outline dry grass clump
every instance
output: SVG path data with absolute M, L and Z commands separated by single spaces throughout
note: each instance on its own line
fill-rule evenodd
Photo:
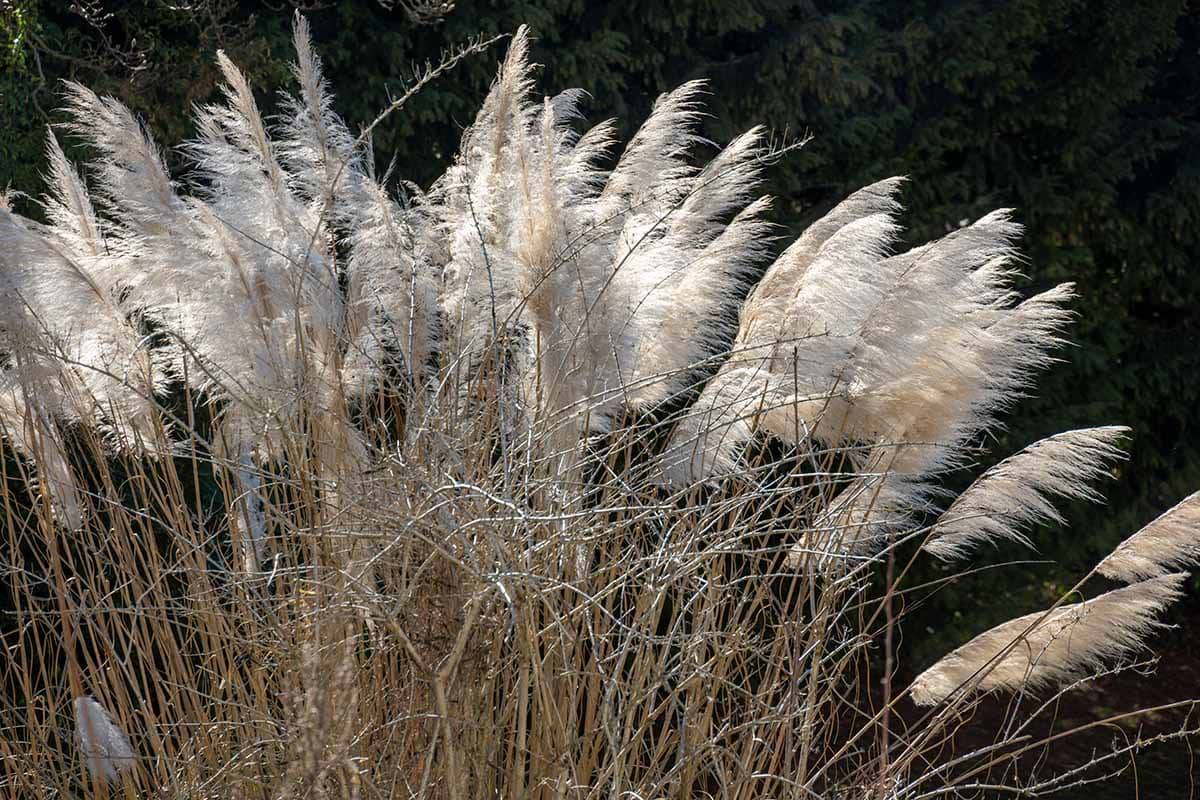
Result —
M 1017 226 L 1001 211 L 925 246 L 898 253 L 898 178 L 857 191 L 776 256 L 758 173 L 782 154 L 755 128 L 697 167 L 700 84 L 666 94 L 618 158 L 610 122 L 579 133 L 576 91 L 535 102 L 526 31 L 519 31 L 453 167 L 432 188 L 396 199 L 374 173 L 368 130 L 355 137 L 337 117 L 303 20 L 296 22 L 298 92 L 276 124 L 265 123 L 245 78 L 223 55 L 224 101 L 200 110 L 187 189 L 172 180 L 152 139 L 120 102 L 69 86 L 70 130 L 97 154 L 80 177 L 51 134 L 44 224 L 0 208 L 0 422 L 4 430 L 5 613 L 0 788 L 29 796 L 584 798 L 925 797 L 992 784 L 1052 789 L 1077 775 L 1038 777 L 1008 769 L 1032 745 L 1022 726 L 1006 728 L 989 749 L 943 757 L 942 748 L 981 690 L 1069 688 L 1081 677 L 1123 667 L 1143 643 L 1197 553 L 1191 500 L 1125 543 L 1097 569 L 1132 586 L 1010 621 L 956 650 L 906 689 L 893 685 L 897 602 L 916 544 L 946 559 L 1001 538 L 1026 541 L 1031 524 L 1060 518 L 1051 497 L 1093 498 L 1124 429 L 1098 428 L 1053 436 L 998 464 L 952 503 L 941 494 L 945 473 L 962 468 L 1061 341 L 1069 285 L 1023 300 L 1012 291 Z M 909 699 L 938 706 L 898 737 L 893 718 Z

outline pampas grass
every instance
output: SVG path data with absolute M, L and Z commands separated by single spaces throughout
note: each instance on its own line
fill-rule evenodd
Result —
M 149 133 L 119 101 L 67 86 L 68 131 L 93 155 L 79 170 L 51 137 L 43 222 L 0 209 L 0 292 L 5 293 L 0 415 L 4 436 L 4 571 L 15 597 L 0 673 L 16 695 L 0 724 L 4 790 L 20 795 L 80 795 L 79 756 L 99 779 L 160 796 L 509 798 L 692 797 L 912 797 L 1029 746 L 1002 731 L 993 749 L 937 762 L 956 715 L 968 713 L 973 689 L 1047 690 L 1112 665 L 1150 639 L 1156 613 L 1181 592 L 1176 569 L 1193 556 L 1189 505 L 1128 540 L 1099 572 L 1148 581 L 1016 620 L 970 641 L 904 691 L 892 683 L 907 544 L 959 559 L 985 540 L 1035 541 L 1037 523 L 1064 518 L 1050 499 L 1090 497 L 1124 429 L 1072 430 L 1034 445 L 986 472 L 956 501 L 945 497 L 946 476 L 964 469 L 1061 343 L 1073 289 L 1067 284 L 1023 300 L 1014 288 L 1018 226 L 1001 210 L 932 243 L 902 251 L 900 177 L 855 192 L 787 246 L 778 245 L 760 175 L 789 152 L 755 127 L 714 152 L 698 131 L 705 85 L 692 82 L 666 94 L 622 151 L 611 121 L 580 131 L 582 92 L 536 97 L 528 31 L 518 31 L 451 168 L 426 191 L 374 173 L 369 129 L 356 136 L 338 116 L 305 22 L 297 18 L 295 84 L 277 121 L 263 116 L 248 78 L 221 54 L 221 98 L 197 110 L 197 138 L 181 148 L 191 167 L 175 181 Z M 905 738 L 891 736 L 891 715 L 910 699 L 945 703 Z M 139 759 L 122 733 L 82 686 L 122 707 Z M 883 707 L 867 692 L 880 644 L 885 664 Z M 428 72 L 421 83 L 485 46 L 477 42 Z M 74 696 L 79 746 L 62 742 Z
M 134 754 L 128 738 L 101 704 L 92 697 L 84 696 L 75 699 L 75 723 L 76 737 L 81 751 L 85 756 L 87 771 L 96 779 L 110 783 L 115 783 L 134 766 Z
M 1081 603 L 1063 605 L 1047 612 L 1037 612 L 1014 619 L 995 627 L 953 651 L 915 679 L 909 690 L 915 702 L 924 705 L 937 703 L 957 691 L 1028 688 L 1033 691 L 1048 685 L 1062 685 L 1144 647 L 1147 636 L 1156 628 L 1155 615 L 1182 595 L 1181 588 L 1187 574 L 1175 573 L 1154 578 L 1111 591 Z
M 1111 579 L 1130 583 L 1164 574 L 1173 569 L 1195 565 L 1200 559 L 1200 493 L 1194 493 L 1126 539 L 1095 568 L 1097 572 Z
M 1116 445 L 1129 431 L 1119 425 L 1060 433 L 1035 443 L 986 471 L 952 503 L 936 524 L 923 549 L 943 559 L 961 558 L 979 543 L 1008 539 L 1030 545 L 1021 528 L 1047 521 L 1063 524 L 1064 520 L 1051 501 L 1050 496 L 1099 501 L 1100 497 L 1090 485 L 1104 475 L 1107 464 L 1123 455 Z

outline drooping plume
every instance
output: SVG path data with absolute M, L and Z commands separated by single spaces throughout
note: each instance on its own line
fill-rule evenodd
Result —
M 1113 580 L 1132 582 L 1161 575 L 1173 570 L 1194 565 L 1200 560 L 1200 491 L 1189 496 L 1124 541 L 1096 567 L 1096 571 Z
M 677 431 L 662 464 L 667 478 L 682 483 L 724 474 L 739 467 L 739 454 L 752 436 L 770 436 L 792 444 L 815 442 L 828 447 L 854 446 L 853 466 L 864 475 L 824 511 L 816 528 L 836 529 L 841 544 L 835 546 L 814 530 L 805 533 L 798 550 L 862 551 L 915 510 L 927 510 L 938 475 L 965 462 L 964 448 L 993 426 L 1059 342 L 1058 332 L 1069 316 L 1062 306 L 1072 295 L 1066 284 L 1016 305 L 1012 289 L 1014 242 L 1021 229 L 998 211 L 933 243 L 891 256 L 898 229 L 895 219 L 900 178 L 861 189 L 812 226 L 776 260 L 745 302 L 732 353 Z M 848 537 L 847 524 L 861 532 Z
M 18 370 L 0 371 L 0 435 L 19 453 L 32 459 L 37 471 L 36 479 L 44 487 L 54 516 L 70 529 L 77 529 L 83 524 L 83 509 L 77 480 L 71 470 L 61 444 L 61 435 L 55 425 L 52 410 L 27 401 L 26 390 L 31 389 L 34 397 L 38 397 L 37 387 L 22 381 Z
M 120 288 L 105 265 L 108 258 L 99 222 L 82 182 L 51 135 L 47 150 L 50 160 L 50 192 L 43 202 L 50 224 L 44 226 L 0 208 L 0 325 L 5 348 L 16 355 L 9 368 L 20 382 L 37 382 L 40 404 L 59 417 L 70 421 L 98 419 L 102 431 L 113 435 L 120 446 L 152 442 L 155 424 L 153 398 L 164 380 L 144 345 L 144 336 L 135 326 L 134 309 L 119 298 Z
M 1097 668 L 1111 664 L 1137 650 L 1158 625 L 1156 618 L 1160 611 L 1181 596 L 1186 573 L 1165 575 L 1111 591 L 1081 603 L 1064 605 L 1047 612 L 1037 612 L 1006 622 L 980 635 L 947 655 L 915 679 L 909 690 L 914 701 L 922 705 L 932 705 L 961 690 L 967 692 L 1027 688 L 1032 690 L 1066 683 Z
M 75 699 L 75 729 L 76 739 L 85 758 L 88 772 L 95 778 L 110 783 L 115 783 L 135 766 L 135 756 L 129 740 L 106 709 L 91 696 L 83 696 Z
M 1091 485 L 1105 474 L 1108 464 L 1122 455 L 1116 443 L 1129 432 L 1118 425 L 1059 433 L 1037 442 L 986 471 L 952 503 L 935 525 L 923 549 L 943 559 L 961 558 L 980 543 L 1012 540 L 1030 545 L 1025 533 L 1030 526 L 1047 522 L 1065 523 L 1051 500 L 1052 496 L 1099 501 L 1101 497 Z

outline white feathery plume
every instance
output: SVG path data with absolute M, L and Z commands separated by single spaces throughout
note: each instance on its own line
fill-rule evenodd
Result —
M 85 757 L 87 770 L 96 779 L 115 784 L 135 766 L 135 756 L 129 740 L 106 709 L 90 695 L 75 698 L 75 733 L 79 746 Z
M 752 202 L 762 151 L 762 132 L 756 129 L 739 138 L 699 174 L 685 157 L 699 139 L 691 130 L 698 115 L 699 84 L 688 84 L 661 98 L 606 180 L 594 165 L 611 144 L 611 126 L 606 123 L 579 137 L 568 128 L 578 93 L 565 94 L 536 106 L 526 100 L 530 88 L 527 33 L 522 29 L 514 40 L 501 72 L 473 127 L 465 134 L 458 162 L 431 193 L 440 227 L 448 238 L 441 300 L 450 357 L 473 365 L 483 358 L 494 327 L 508 334 L 506 347 L 513 399 L 527 419 L 546 427 L 550 453 L 573 451 L 584 434 L 606 431 L 624 408 L 653 407 L 687 385 L 692 367 L 727 342 L 726 310 L 743 277 L 766 251 L 765 201 Z
M 118 447 L 153 447 L 157 439 L 156 427 L 161 424 L 153 397 L 164 389 L 168 376 L 163 364 L 153 357 L 137 324 L 138 311 L 120 298 L 124 288 L 108 265 L 110 260 L 106 238 L 81 178 L 66 158 L 53 134 L 49 136 L 47 149 L 50 167 L 49 192 L 41 201 L 50 223 L 42 232 L 59 249 L 62 259 L 71 262 L 69 274 L 95 293 L 90 314 L 73 317 L 68 333 L 58 341 L 74 340 L 77 350 L 75 364 L 84 391 L 90 394 L 103 422 L 102 428 L 116 433 Z M 58 277 L 55 292 L 56 302 L 33 310 L 44 318 L 53 318 L 65 310 L 57 302 L 57 291 L 65 282 Z
M 181 345 L 173 352 L 178 373 L 187 375 L 194 389 L 224 395 L 235 402 L 230 417 L 248 429 L 266 429 L 270 411 L 289 399 L 296 375 L 294 317 L 296 279 L 291 264 L 310 262 L 305 256 L 312 240 L 289 213 L 301 205 L 290 198 L 244 78 L 223 57 L 220 62 L 231 84 L 224 89 L 231 107 L 211 106 L 200 113 L 201 140 L 188 146 L 207 182 L 208 201 L 177 198 L 155 147 L 127 109 L 116 101 L 76 88 L 70 107 L 76 118 L 70 127 L 105 156 L 91 164 L 116 223 L 109 240 L 111 282 L 125 289 L 125 302 L 132 308 L 148 308 Z M 120 169 L 110 169 L 105 159 L 119 158 Z M 250 414 L 252 404 L 267 413 Z M 126 177 L 146 176 L 135 182 Z M 194 361 L 185 368 L 180 360 Z
M 833 235 L 849 224 L 863 218 L 881 214 L 893 215 L 902 209 L 895 197 L 908 179 L 903 176 L 892 176 L 857 190 L 806 229 L 788 249 L 786 273 L 791 281 L 798 281 L 810 261 Z
M 54 135 L 50 133 L 47 137 L 47 146 L 46 150 L 49 167 L 48 181 L 51 191 L 43 200 L 42 205 L 54 235 L 72 252 L 84 257 L 96 258 L 104 254 L 104 244 L 102 231 L 90 197 L 79 175 L 67 159 Z
M 525 99 L 531 89 L 528 59 L 528 30 L 522 26 L 514 36 L 503 65 L 473 124 L 465 132 L 456 162 L 437 183 L 431 193 L 439 230 L 445 242 L 443 286 L 440 300 L 445 317 L 451 357 L 471 358 L 471 354 L 484 352 L 494 335 L 515 325 L 514 315 L 520 303 L 521 270 L 504 242 L 516 224 L 513 180 L 519 173 L 514 152 L 524 138 L 531 111 Z
M 923 549 L 945 560 L 961 558 L 980 543 L 1011 539 L 1030 546 L 1024 530 L 1030 526 L 1051 521 L 1061 524 L 1065 521 L 1052 502 L 1054 496 L 1099 502 L 1101 497 L 1091 484 L 1104 476 L 1111 462 L 1123 456 L 1118 441 L 1128 434 L 1128 429 L 1120 426 L 1105 426 L 1064 432 L 1042 439 L 985 471 L 950 506 L 935 525 Z
M 333 100 L 319 60 L 313 49 L 307 20 L 297 12 L 295 16 L 293 42 L 297 53 L 293 73 L 300 87 L 300 97 L 285 96 L 282 128 L 278 138 L 278 151 L 297 193 L 319 206 L 318 212 L 342 220 L 348 206 L 360 201 L 366 170 L 363 158 L 368 155 L 355 145 L 355 138 L 333 108 Z
M 854 361 L 853 380 L 844 391 L 848 402 L 825 409 L 824 429 L 854 441 L 874 442 L 880 449 L 877 459 L 910 481 L 912 489 L 920 495 L 925 489 L 918 479 L 961 464 L 961 447 L 995 424 L 999 396 L 1012 386 L 1001 387 L 996 376 L 1006 374 L 999 362 L 1018 349 L 1018 359 L 1037 359 L 1055 340 L 1025 343 L 1017 349 L 990 330 L 994 319 L 1016 313 L 1008 307 L 1014 297 L 1008 287 L 1014 240 L 1020 230 L 1003 211 L 989 214 L 972 225 L 922 247 L 886 259 L 880 270 L 888 282 L 881 301 L 868 311 L 850 357 Z
M 609 176 L 601 196 L 601 213 L 613 213 L 619 210 L 632 211 L 630 218 L 639 220 L 628 234 L 632 237 L 636 230 L 644 228 L 683 198 L 688 182 L 695 172 L 688 159 L 694 148 L 704 140 L 693 131 L 701 115 L 700 95 L 704 93 L 706 86 L 704 81 L 690 81 L 658 98 L 649 116 L 628 144 Z
M 812 226 L 778 258 L 745 302 L 732 355 L 705 389 L 696 407 L 700 414 L 678 426 L 662 466 L 669 480 L 694 480 L 732 469 L 743 441 L 758 430 L 790 442 L 798 435 L 832 446 L 854 443 L 871 447 L 862 466 L 869 472 L 886 471 L 892 499 L 882 516 L 894 522 L 908 509 L 927 508 L 935 476 L 964 462 L 963 447 L 989 428 L 1061 341 L 1058 334 L 1070 315 L 1062 306 L 1072 295 L 1067 285 L 1016 305 L 1011 287 L 1014 241 L 1021 231 L 1002 210 L 930 244 L 890 257 L 887 252 L 897 234 L 895 194 L 903 180 L 895 178 L 861 189 Z M 875 532 L 867 522 L 876 513 L 844 502 L 825 516 L 850 514 L 859 521 L 864 538 Z
M 44 201 L 52 224 L 47 227 L 0 209 L 0 318 L 6 345 L 18 355 L 10 368 L 20 382 L 38 382 L 39 406 L 67 421 L 99 421 L 99 430 L 112 435 L 118 447 L 153 442 L 156 423 L 154 396 L 164 380 L 143 344 L 143 337 L 131 321 L 133 309 L 122 303 L 102 263 L 107 258 L 97 219 L 82 184 L 52 137 L 49 142 L 51 192 Z
M 901 209 L 895 197 L 905 179 L 901 177 L 893 177 L 870 185 L 855 192 L 810 226 L 772 264 L 746 300 L 742 313 L 740 338 L 748 342 L 769 341 L 775 338 L 786 338 L 786 326 L 795 324 L 795 297 L 814 258 L 830 238 L 847 225 L 869 217 L 890 217 Z
M 847 358 L 870 297 L 878 302 L 883 287 L 876 268 L 897 232 L 890 216 L 898 207 L 892 196 L 901 179 L 891 179 L 860 190 L 834 209 L 774 261 L 744 303 L 731 356 L 705 388 L 695 406 L 703 415 L 678 428 L 665 460 L 667 473 L 688 481 L 733 469 L 737 450 L 759 426 L 787 440 L 793 437 L 798 421 L 807 436 L 828 408 L 839 403 L 838 387 L 847 385 Z M 692 453 L 691 464 L 704 467 L 704 472 L 679 471 L 682 452 Z M 705 452 L 715 445 L 717 452 Z
M 890 282 L 882 301 L 872 309 L 862 328 L 862 338 L 854 354 L 861 390 L 854 393 L 854 409 L 843 425 L 857 438 L 936 445 L 924 448 L 904 448 L 893 468 L 915 473 L 947 465 L 948 452 L 989 424 L 985 410 L 988 379 L 988 338 L 984 332 L 993 309 L 1003 310 L 1010 296 L 1006 283 L 1012 273 L 1007 266 L 1013 255 L 1012 241 L 1019 235 L 1019 227 L 1010 222 L 1006 212 L 993 212 L 969 226 L 931 243 L 888 259 L 882 267 Z
M 160 298 L 173 298 L 179 289 L 186 293 L 189 279 L 196 284 L 208 278 L 207 271 L 197 267 L 203 258 L 194 245 L 193 215 L 186 200 L 177 195 L 157 146 L 129 109 L 111 97 L 101 97 L 79 84 L 67 83 L 67 109 L 69 120 L 63 127 L 98 153 L 86 164 L 96 187 L 92 195 L 106 216 L 103 228 L 105 257 L 95 260 L 94 274 L 105 287 L 125 296 L 124 306 L 132 310 L 151 309 L 162 312 Z M 171 366 L 179 366 L 182 356 L 172 344 L 158 346 L 164 361 Z M 56 222 L 56 230 L 64 226 Z
M 204 170 L 208 189 L 215 195 L 225 192 L 236 193 L 242 189 L 244 180 L 252 185 L 264 180 L 273 190 L 268 194 L 279 202 L 287 198 L 284 173 L 247 79 L 223 51 L 217 51 L 217 64 L 226 82 L 220 86 L 225 102 L 212 104 L 201 109 L 196 121 L 202 135 L 191 145 L 199 167 Z
M 599 123 L 578 136 L 569 127 L 564 127 L 564 141 L 571 146 L 560 166 L 563 192 L 568 196 L 591 198 L 597 196 L 603 189 L 608 173 L 597 167 L 598 163 L 610 154 L 617 141 L 616 120 L 610 119 Z M 554 118 L 565 126 L 572 122 L 579 113 L 575 108 L 565 109 L 556 103 L 554 109 Z M 583 95 L 573 92 L 559 94 L 559 98 L 566 94 L 575 105 L 581 102 Z
M 296 102 L 282 151 L 300 177 L 286 172 L 243 75 L 223 54 L 218 54 L 225 102 L 201 108 L 197 121 L 200 137 L 185 147 L 197 166 L 204 199 L 178 199 L 153 145 L 124 106 L 77 88 L 73 93 L 74 129 L 121 168 L 93 165 L 116 222 L 105 261 L 131 308 L 146 308 L 179 343 L 174 353 L 177 372 L 188 376 L 193 388 L 230 401 L 221 420 L 220 448 L 236 464 L 244 505 L 241 516 L 257 551 L 263 535 L 254 497 L 253 457 L 270 458 L 279 452 L 281 425 L 291 426 L 300 391 L 313 408 L 333 408 L 347 319 L 335 269 L 330 231 L 315 187 L 329 176 L 321 152 L 343 151 L 346 137 L 333 117 L 315 59 L 304 57 L 305 30 L 296 31 L 302 62 L 297 69 L 308 106 Z
M 76 530 L 83 524 L 83 510 L 78 483 L 70 468 L 50 412 L 27 401 L 26 388 L 35 397 L 42 395 L 36 384 L 23 383 L 16 370 L 0 371 L 0 433 L 17 452 L 32 458 L 41 484 L 45 487 L 54 515 L 69 529 Z
M 1161 575 L 1177 568 L 1193 565 L 1200 560 L 1200 491 L 1187 497 L 1124 541 L 1097 565 L 1096 571 L 1113 580 L 1132 582 Z
M 948 654 L 914 680 L 908 692 L 919 705 L 933 705 L 962 689 L 968 692 L 1001 689 L 1038 689 L 1053 685 L 1062 685 L 1131 654 L 1144 645 L 1146 637 L 1158 627 L 1157 614 L 1181 595 L 1186 573 L 1169 574 L 1110 591 L 1086 602 L 1064 605 L 1047 612 L 1036 612 L 1004 623 L 980 635 Z
M 99 156 L 90 164 L 98 180 L 99 197 L 120 223 L 138 234 L 169 235 L 182 206 L 157 147 L 129 109 L 112 97 L 101 97 L 78 83 L 66 82 L 66 107 L 71 117 L 65 128 L 98 150 Z
M 186 146 L 202 176 L 205 201 L 189 201 L 190 218 L 183 237 L 190 251 L 166 267 L 140 299 L 159 311 L 201 363 L 188 371 L 199 387 L 235 401 L 223 424 L 233 452 L 243 451 L 247 439 L 262 456 L 276 451 L 277 426 L 290 424 L 298 390 L 318 407 L 324 407 L 333 384 L 345 315 L 327 229 L 317 210 L 305 204 L 291 189 L 292 181 L 281 164 L 245 78 L 222 53 L 217 58 L 227 83 L 222 88 L 226 102 L 202 108 L 197 119 L 200 137 Z
M 717 178 L 697 183 L 696 170 L 685 157 L 699 139 L 692 131 L 699 114 L 700 83 L 689 83 L 659 98 L 652 112 L 625 149 L 594 202 L 584 203 L 570 233 L 573 242 L 581 237 L 588 246 L 575 248 L 558 269 L 555 291 L 566 307 L 555 318 L 545 360 L 558 365 L 550 386 L 575 378 L 575 385 L 560 391 L 570 402 L 552 401 L 547 410 L 551 414 L 576 402 L 591 405 L 591 430 L 606 430 L 620 405 L 640 406 L 662 401 L 687 378 L 680 372 L 704 356 L 705 327 L 696 325 L 697 319 L 713 316 L 719 304 L 707 279 L 723 269 L 719 260 L 704 261 L 702 250 L 722 228 L 697 218 L 697 228 L 675 227 L 671 223 L 683 219 L 682 205 L 690 200 L 697 207 L 733 207 L 748 186 L 730 192 Z M 745 171 L 738 165 L 756 150 L 756 133 L 735 145 L 725 162 L 732 176 Z M 661 329 L 673 315 L 676 325 L 665 342 L 660 337 Z M 588 362 L 600 368 L 587 375 Z M 686 294 L 691 305 L 679 302 Z
M 423 383 L 428 362 L 438 345 L 437 276 L 431 261 L 424 220 L 419 209 L 406 209 L 388 197 L 384 189 L 370 180 L 363 183 L 364 200 L 353 208 L 353 226 L 349 235 L 350 253 L 347 265 L 347 307 L 351 321 L 347 331 L 348 346 L 342 371 L 342 381 L 349 393 L 360 394 L 382 377 L 384 366 L 390 361 L 389 348 L 398 349 L 404 369 L 416 386 Z
M 60 444 L 55 420 L 95 426 L 118 449 L 150 446 L 152 451 L 160 441 L 154 396 L 161 391 L 167 375 L 151 355 L 136 324 L 137 308 L 120 299 L 121 289 L 106 233 L 83 183 L 52 135 L 47 141 L 49 194 L 41 201 L 50 224 L 38 225 L 5 208 L 0 211 L 0 284 L 0 318 L 4 319 L 5 346 L 14 357 L 2 377 L 6 435 L 15 448 L 33 457 L 60 520 L 73 529 L 83 522 L 78 487 Z M 72 102 L 97 104 L 90 129 L 103 153 L 116 162 L 142 152 L 157 157 L 130 114 L 113 101 L 103 101 L 78 86 L 69 86 Z M 101 169 L 101 178 L 120 182 L 113 190 L 162 189 L 164 178 L 156 162 L 139 178 L 137 169 Z M 146 210 L 159 204 L 153 200 L 143 203 Z
M 786 439 L 795 434 L 795 414 L 809 421 L 818 439 L 831 442 L 854 437 L 854 432 L 844 431 L 845 418 L 863 381 L 854 355 L 869 312 L 882 300 L 888 282 L 880 267 L 899 229 L 890 215 L 880 213 L 861 218 L 842 227 L 821 246 L 794 294 L 784 326 L 767 339 L 760 323 L 755 337 L 740 341 L 741 345 L 769 349 L 772 374 L 786 387 L 796 408 L 783 407 L 766 416 L 766 425 L 771 432 Z
M 658 238 L 638 244 L 626 263 L 615 263 L 617 297 L 633 304 L 625 315 L 637 338 L 635 349 L 618 367 L 622 384 L 630 388 L 627 402 L 636 407 L 649 407 L 668 399 L 694 381 L 693 365 L 727 348 L 735 333 L 735 303 L 744 291 L 747 277 L 766 260 L 772 240 L 770 224 L 762 216 L 771 208 L 769 198 L 755 198 L 766 144 L 762 128 L 754 128 L 735 139 L 694 177 L 686 181 L 686 194 L 663 224 L 668 229 Z
M 286 97 L 278 150 L 297 195 L 308 200 L 317 217 L 344 230 L 351 249 L 345 268 L 347 307 L 345 338 L 347 345 L 341 379 L 351 394 L 361 393 L 381 376 L 391 348 L 397 348 L 411 377 L 418 379 L 435 346 L 436 316 L 436 284 L 428 256 L 419 250 L 427 220 L 417 209 L 400 207 L 370 175 L 369 151 L 359 146 L 342 119 L 336 114 L 319 59 L 314 53 L 307 21 L 297 12 L 293 31 L 297 57 L 293 71 L 301 90 L 299 97 Z

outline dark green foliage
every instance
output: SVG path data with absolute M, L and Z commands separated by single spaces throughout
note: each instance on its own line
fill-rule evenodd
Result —
M 538 36 L 535 52 L 547 92 L 578 85 L 592 94 L 595 114 L 616 115 L 628 134 L 660 92 L 690 78 L 709 78 L 713 92 L 707 132 L 718 143 L 760 121 L 793 138 L 810 132 L 814 140 L 771 170 L 769 190 L 779 198 L 777 220 L 795 231 L 853 189 L 891 174 L 909 174 L 907 223 L 917 243 L 998 206 L 1013 206 L 1024 225 L 1029 290 L 1074 279 L 1081 295 L 1074 347 L 1013 415 L 1009 431 L 993 452 L 1004 455 L 1052 431 L 1095 424 L 1122 423 L 1134 427 L 1131 458 L 1111 487 L 1110 507 L 1072 509 L 1073 529 L 1037 537 L 1043 556 L 1062 562 L 1065 573 L 1046 566 L 974 579 L 942 592 L 925 613 L 937 614 L 942 641 L 922 642 L 921 653 L 937 654 L 988 624 L 1043 601 L 1059 575 L 1087 570 L 1115 542 L 1200 485 L 1200 438 L 1192 411 L 1200 406 L 1200 220 L 1200 6 L 1194 0 L 949 2 L 758 0 L 615 3 L 557 0 L 505 3 L 462 0 L 443 22 L 424 26 L 381 4 L 345 1 L 315 4 L 308 15 L 341 111 L 355 127 L 366 123 L 405 89 L 419 65 L 478 34 L 505 33 L 527 22 Z M 218 0 L 179 7 L 143 0 L 78 13 L 65 3 L 0 0 L 0 110 L 0 186 L 37 193 L 45 124 L 56 120 L 57 80 L 73 78 L 129 102 L 164 144 L 188 135 L 190 106 L 211 96 L 216 78 L 213 51 L 224 47 L 258 87 L 286 86 L 291 24 L 289 6 Z M 394 161 L 397 177 L 426 185 L 444 169 L 494 73 L 500 47 L 491 56 L 469 59 L 379 126 L 373 138 L 381 170 Z M 958 606 L 997 615 L 947 625 Z M 991 592 L 1012 602 L 983 605 L 969 600 L 972 593 Z

